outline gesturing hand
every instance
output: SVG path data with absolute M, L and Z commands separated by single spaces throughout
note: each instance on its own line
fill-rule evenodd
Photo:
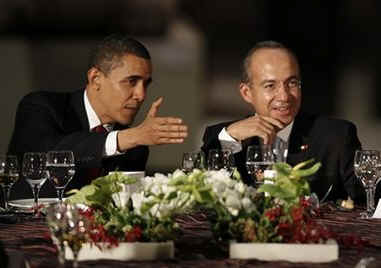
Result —
M 176 144 L 182 143 L 188 134 L 188 128 L 183 122 L 181 118 L 173 117 L 157 117 L 158 110 L 163 101 L 163 97 L 161 97 L 153 103 L 144 121 L 139 125 L 137 127 L 124 130 L 118 133 L 118 149 L 122 151 L 135 146 L 140 145 Z
M 237 140 L 241 141 L 248 138 L 255 136 L 262 137 L 264 144 L 272 144 L 275 138 L 277 132 L 285 127 L 284 123 L 280 122 L 280 121 L 270 117 L 262 116 L 257 114 L 248 118 L 234 123 L 227 127 L 228 134 Z

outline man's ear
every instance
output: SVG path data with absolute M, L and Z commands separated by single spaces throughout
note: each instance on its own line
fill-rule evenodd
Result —
M 244 100 L 246 102 L 251 104 L 252 102 L 252 93 L 251 89 L 247 83 L 240 82 L 239 88 L 241 96 Z
M 102 74 L 97 68 L 93 67 L 88 70 L 87 75 L 88 83 L 90 87 L 95 89 L 98 90 L 100 89 L 100 82 Z

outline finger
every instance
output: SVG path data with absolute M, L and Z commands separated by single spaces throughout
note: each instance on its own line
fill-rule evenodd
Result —
M 150 110 L 148 112 L 147 116 L 154 117 L 156 117 L 156 115 L 160 106 L 161 105 L 163 101 L 163 97 L 160 97 L 160 98 L 153 102 L 153 104 L 151 106 Z
M 160 138 L 158 142 L 158 144 L 177 144 L 185 142 L 183 138 Z
M 183 122 L 181 118 L 169 117 L 156 117 L 155 119 L 157 124 L 163 125 L 178 124 L 182 124 L 182 122 Z
M 264 116 L 259 116 L 263 119 L 280 129 L 283 129 L 285 126 L 285 124 L 278 120 L 270 117 Z
M 188 129 L 187 126 L 183 125 L 161 125 L 157 127 L 157 130 L 162 131 L 168 131 L 168 132 L 172 131 L 183 132 L 187 132 Z
M 187 137 L 188 133 L 186 132 L 181 132 L 178 131 L 174 132 L 160 132 L 156 134 L 161 138 L 183 138 Z

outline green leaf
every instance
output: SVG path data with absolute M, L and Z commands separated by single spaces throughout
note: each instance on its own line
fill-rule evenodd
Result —
M 306 161 L 300 163 L 296 165 L 291 169 L 295 170 L 298 170 L 308 165 L 309 164 L 313 163 L 314 161 L 313 157 L 312 159 L 310 159 Z
M 81 188 L 81 190 L 74 189 L 68 192 L 67 194 L 73 194 L 67 198 L 68 202 L 73 203 L 77 203 L 89 205 L 92 205 L 92 203 L 89 199 L 88 201 L 88 196 L 89 196 L 95 193 L 97 188 L 95 185 L 89 184 L 91 185 L 87 185 Z
M 294 169 L 292 173 L 294 176 L 299 177 L 307 177 L 312 175 L 317 172 L 320 167 L 321 167 L 321 163 L 319 162 L 318 162 L 311 167 L 307 169 Z

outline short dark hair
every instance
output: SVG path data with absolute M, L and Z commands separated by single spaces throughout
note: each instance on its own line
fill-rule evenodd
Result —
M 123 55 L 130 54 L 149 60 L 151 59 L 149 52 L 145 46 L 134 38 L 128 36 L 117 34 L 113 34 L 103 39 L 95 48 L 92 52 L 90 56 L 89 69 L 95 67 L 97 68 L 107 75 Z
M 253 47 L 249 50 L 246 56 L 243 61 L 241 68 L 241 82 L 244 83 L 250 83 L 251 79 L 249 71 L 251 60 L 253 54 L 260 49 L 268 48 L 269 49 L 281 49 L 285 50 L 293 56 L 296 60 L 298 62 L 297 58 L 293 51 L 281 43 L 276 41 L 268 40 L 269 41 L 265 41 L 259 42 Z

